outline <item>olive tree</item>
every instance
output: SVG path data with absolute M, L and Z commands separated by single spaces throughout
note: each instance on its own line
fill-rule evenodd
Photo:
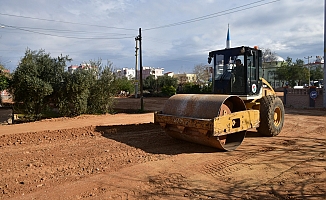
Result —
M 165 76 L 160 76 L 157 78 L 158 82 L 158 86 L 159 88 L 163 88 L 165 85 L 165 87 L 169 87 L 171 86 L 175 88 L 177 87 L 177 82 L 178 82 L 177 78 L 169 77 L 171 76 L 163 75 Z
M 98 71 L 98 76 L 94 83 L 90 89 L 90 93 L 88 99 L 88 113 L 109 113 L 113 111 L 114 97 L 114 96 L 120 88 L 118 82 L 118 81 L 114 75 L 113 70 L 113 64 L 109 61 L 107 65 L 102 68 L 100 67 Z
M 157 79 L 159 91 L 161 92 L 163 96 L 171 96 L 175 94 L 176 94 L 177 83 L 178 81 L 177 79 L 166 75 L 162 76 L 159 76 Z
M 49 53 L 45 53 L 45 50 L 34 51 L 27 49 L 24 56 L 21 60 L 17 68 L 13 74 L 10 84 L 10 91 L 13 96 L 14 103 L 19 103 L 26 114 L 34 118 L 40 118 L 45 111 L 46 111 L 50 104 L 56 101 L 57 94 L 59 90 L 58 84 L 61 82 L 64 69 L 66 65 L 66 61 L 71 60 L 66 56 L 61 56 L 57 58 L 52 58 Z
M 142 81 L 144 82 L 143 85 L 143 89 L 147 90 L 151 93 L 153 93 L 157 92 L 158 88 L 158 83 L 156 79 L 155 80 L 155 76 L 151 75 L 147 77 L 146 78 L 146 79 Z
M 60 114 L 66 116 L 75 116 L 86 113 L 87 111 L 88 100 L 90 92 L 90 88 L 95 84 L 95 77 L 93 70 L 89 70 L 77 69 L 72 73 L 68 72 L 64 72 L 62 81 L 58 98 L 58 106 Z
M 128 78 L 126 77 L 115 77 L 115 80 L 113 85 L 116 91 L 116 93 L 121 92 L 119 91 L 124 91 L 130 93 L 128 94 L 132 94 L 135 91 L 134 82 L 133 80 L 128 80 Z
M 95 114 L 111 113 L 113 110 L 114 96 L 120 88 L 119 82 L 114 75 L 113 70 L 113 64 L 109 60 L 107 66 L 102 67 L 101 59 L 97 61 L 91 61 L 87 68 L 81 69 L 76 69 L 73 73 L 65 72 L 63 78 L 61 85 L 58 108 L 61 114 L 65 116 L 73 116 L 82 114 L 86 113 Z
M 174 94 L 177 86 L 177 79 L 166 75 L 162 76 L 158 76 L 156 79 L 155 76 L 151 75 L 152 76 L 148 76 L 144 81 L 144 89 L 147 89 L 150 93 L 154 93 L 158 94 L 162 92 L 163 92 L 163 95 L 171 96 L 171 94 Z

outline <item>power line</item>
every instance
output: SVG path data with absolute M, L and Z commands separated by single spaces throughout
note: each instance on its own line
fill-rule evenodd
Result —
M 229 14 L 236 12 L 238 12 L 250 9 L 257 7 L 262 6 L 280 1 L 281 0 L 275 0 L 268 2 L 262 3 L 264 4 L 254 5 L 253 7 L 253 4 L 257 4 L 262 2 L 266 0 L 260 0 L 252 3 L 239 6 L 235 7 L 236 8 L 226 10 L 211 14 L 200 17 L 195 18 L 183 21 L 165 25 L 151 28 L 145 29 L 143 30 L 151 30 L 155 29 L 164 28 L 181 25 L 191 23 L 217 17 Z M 156 39 L 152 37 L 146 37 L 148 40 L 148 38 L 152 38 L 151 40 L 155 41 L 157 42 L 158 40 L 162 42 L 159 43 L 165 44 L 169 44 L 163 41 L 165 40 L 160 39 Z M 180 45 L 179 47 L 185 47 L 190 45 L 192 44 L 188 44 L 184 45 Z M 199 50 L 201 51 L 195 51 L 198 52 L 203 52 L 203 50 Z M 205 50 L 208 51 L 210 50 Z
M 110 35 L 128 35 L 124 33 L 123 34 L 117 33 L 97 32 L 99 31 L 80 31 L 80 30 L 77 32 L 74 30 L 60 29 L 44 28 L 30 27 L 18 26 L 14 26 L 17 27 L 25 29 L 39 30 L 46 31 L 57 32 L 62 33 L 89 33 L 87 34 L 92 33 L 92 34 L 95 33 L 99 33 L 107 35 L 109 34 Z
M 281 0 L 276 0 L 264 3 L 261 2 L 265 1 L 266 0 L 261 0 L 248 4 L 238 6 L 230 10 L 230 9 L 207 15 L 187 20 L 183 21 L 156 27 L 145 29 L 143 30 L 151 30 L 170 27 L 175 26 L 196 22 L 225 15 L 230 14 L 230 11 L 234 12 L 234 10 L 237 12 L 250 9 L 261 6 L 269 4 L 274 3 Z M 5 25 L 5 26 L 10 27 L 17 30 L 34 33 L 44 35 L 67 38 L 76 39 L 124 39 L 131 38 L 134 36 L 116 37 L 83 37 L 67 36 L 57 35 L 50 33 L 46 33 L 35 31 L 34 30 L 43 30 L 49 31 L 49 30 L 53 31 L 64 32 L 69 32 L 69 30 L 46 29 L 39 28 L 25 27 L 21 27 Z M 70 24 L 84 25 L 87 26 L 110 28 L 124 30 L 130 30 L 135 31 L 135 29 L 122 28 L 98 25 L 94 25 L 79 23 L 56 20 L 38 18 L 11 14 L 0 13 L 0 15 L 30 19 L 36 20 L 56 22 Z M 119 34 L 113 33 L 113 35 L 127 35 L 125 34 Z M 258 5 L 254 5 L 254 4 L 258 4 Z M 29 29 L 35 29 L 31 30 Z
M 161 26 L 159 26 L 151 28 L 144 29 L 143 31 L 153 30 L 155 29 L 166 28 L 185 24 L 192 23 L 196 22 L 213 18 L 229 14 L 234 12 L 238 12 L 254 8 L 266 5 L 280 1 L 281 0 L 275 0 L 261 4 L 257 5 L 254 5 L 252 4 L 256 4 L 264 1 L 266 0 L 260 0 L 253 3 L 247 4 L 240 6 L 234 8 L 230 10 L 230 9 L 207 15 L 191 19 L 179 22 L 169 24 Z M 251 6 L 249 5 L 253 5 Z
M 218 17 L 225 15 L 250 9 L 274 3 L 281 0 L 270 0 L 267 2 L 263 2 L 268 0 L 259 0 L 252 3 L 239 6 L 229 9 L 195 18 L 173 23 L 155 27 L 142 30 L 151 30 L 176 26 L 192 23 Z M 10 26 L 4 25 L 5 26 L 21 31 L 57 37 L 67 38 L 80 39 L 121 39 L 134 38 L 134 36 L 129 36 L 126 34 L 116 34 L 112 33 L 113 36 L 122 36 L 120 37 L 80 37 L 70 36 L 58 35 L 51 33 L 45 33 L 48 31 L 55 31 L 64 33 L 65 32 L 69 33 L 71 31 L 69 30 L 47 29 L 43 28 L 23 27 L 14 26 Z M 31 17 L 0 13 L 0 15 L 6 16 L 23 18 L 27 19 L 47 21 L 51 22 L 55 22 L 69 24 L 73 24 L 87 26 L 116 29 L 121 30 L 134 31 L 138 29 L 133 29 L 114 27 L 98 25 L 94 25 L 64 21 L 45 19 Z M 83 31 L 78 31 L 79 34 Z M 189 46 L 187 45 L 180 45 L 183 46 Z M 71 33 L 75 33 L 72 30 Z M 44 30 L 45 32 L 40 32 Z
M 67 36 L 57 35 L 48 33 L 44 33 L 36 31 L 30 30 L 23 28 L 15 26 L 5 25 L 7 24 L 0 24 L 3 26 L 27 32 L 34 33 L 42 35 L 52 36 L 57 37 L 67 38 L 74 39 L 124 39 L 133 38 L 134 36 L 115 37 L 81 37 Z
M 25 16 L 9 14 L 4 13 L 0 13 L 0 15 L 14 17 L 29 19 L 44 21 L 55 22 L 63 23 L 67 24 L 71 24 L 87 26 L 97 27 L 108 28 L 124 30 L 134 31 L 138 29 L 133 29 L 125 28 L 115 27 L 100 25 L 85 24 L 81 23 L 71 22 L 57 20 L 47 19 L 38 18 Z

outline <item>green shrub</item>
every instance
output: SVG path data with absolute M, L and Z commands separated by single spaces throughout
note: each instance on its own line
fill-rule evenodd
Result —
M 176 94 L 176 88 L 172 86 L 163 86 L 162 89 L 162 94 L 165 96 L 169 96 L 169 97 Z

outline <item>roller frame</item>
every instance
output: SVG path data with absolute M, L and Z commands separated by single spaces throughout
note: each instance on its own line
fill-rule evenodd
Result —
M 244 111 L 240 111 L 232 113 L 227 115 L 216 117 L 212 119 L 202 119 L 187 117 L 174 116 L 170 115 L 162 114 L 162 112 L 158 112 L 154 113 L 154 121 L 160 124 L 164 129 L 168 125 L 172 125 L 176 126 L 181 134 L 183 133 L 185 128 L 195 128 L 202 134 L 208 136 L 221 136 L 247 130 L 251 128 L 257 128 L 259 125 L 259 110 L 246 110 Z M 207 135 L 208 133 L 212 133 L 212 135 Z

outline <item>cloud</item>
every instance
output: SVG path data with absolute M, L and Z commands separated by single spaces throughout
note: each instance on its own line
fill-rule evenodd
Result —
M 314 56 L 323 54 L 323 21 L 324 7 L 320 0 L 284 0 L 276 1 L 270 0 L 260 1 L 256 0 L 242 1 L 207 0 L 203 1 L 196 0 L 182 1 L 167 0 L 163 1 L 145 0 L 78 0 L 66 1 L 60 0 L 54 1 L 38 0 L 22 1 L 2 0 L 2 11 L 0 11 L 0 24 L 9 25 L 5 28 L 0 29 L 0 61 L 11 60 L 8 66 L 13 70 L 28 47 L 34 50 L 44 49 L 52 55 L 70 55 L 73 59 L 72 64 L 79 64 L 85 61 L 97 59 L 110 60 L 117 67 L 126 67 L 133 68 L 135 64 L 135 38 L 138 34 L 138 29 L 142 27 L 143 61 L 144 66 L 162 67 L 167 71 L 191 71 L 196 64 L 206 63 L 208 51 L 225 48 L 226 35 L 228 24 L 230 24 L 232 46 L 258 46 L 271 49 L 284 58 L 288 57 L 299 58 L 309 55 Z

